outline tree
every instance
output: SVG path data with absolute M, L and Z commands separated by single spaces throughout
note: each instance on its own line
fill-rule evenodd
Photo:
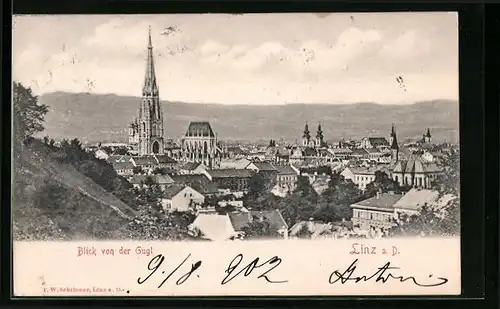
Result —
M 271 228 L 269 221 L 265 217 L 261 217 L 253 216 L 251 221 L 244 227 L 242 229 L 244 239 L 253 239 L 271 237 L 278 237 L 279 233 L 275 229 Z
M 388 174 L 382 171 L 375 171 L 375 179 L 370 183 L 366 187 L 363 196 L 365 200 L 374 196 L 379 192 L 382 193 L 386 193 L 391 191 L 395 193 L 399 193 L 403 190 L 396 181 L 390 178 Z
M 346 180 L 344 177 L 337 173 L 333 173 L 330 180 L 328 188 L 322 193 L 320 201 L 317 208 L 312 216 L 316 220 L 327 222 L 332 222 L 344 219 L 350 220 L 352 216 L 352 210 L 350 205 L 362 199 L 361 191 L 358 188 L 351 180 Z
M 46 105 L 38 103 L 38 99 L 32 92 L 31 88 L 26 88 L 21 83 L 15 82 L 13 84 L 13 112 L 14 138 L 19 142 L 23 142 L 28 138 L 33 137 L 33 135 L 44 130 L 43 123 L 44 117 L 48 111 L 48 107 Z
M 168 174 L 168 170 L 165 168 L 158 167 L 153 170 L 153 174 L 160 175 L 166 175 Z
M 138 174 L 142 174 L 143 172 L 143 171 L 142 167 L 138 166 L 136 166 L 133 168 L 133 172 L 136 176 Z
M 394 235 L 421 235 L 432 236 L 436 235 L 445 236 L 455 236 L 460 234 L 460 201 L 459 178 L 460 172 L 459 149 L 453 147 L 443 152 L 443 156 L 439 165 L 444 172 L 436 178 L 432 185 L 434 189 L 439 192 L 439 198 L 443 198 L 447 194 L 450 198 L 447 205 L 438 205 L 438 208 L 426 205 L 421 208 L 418 213 L 413 215 L 401 214 L 392 231 Z

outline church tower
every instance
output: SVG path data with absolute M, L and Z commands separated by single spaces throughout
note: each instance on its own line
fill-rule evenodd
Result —
M 303 146 L 307 147 L 310 146 L 310 143 L 311 137 L 310 133 L 307 122 L 305 125 L 303 136 Z
M 428 133 L 424 134 L 424 142 L 427 143 L 431 143 L 432 141 L 432 137 L 430 131 L 430 127 L 429 129 L 428 127 L 427 132 Z
M 142 97 L 139 112 L 139 118 L 137 119 L 139 136 L 138 141 L 138 154 L 141 156 L 151 154 L 164 154 L 164 148 L 163 115 L 159 98 L 159 92 L 155 73 L 151 35 L 151 26 L 149 30 L 147 52 L 146 70 L 142 92 Z
M 318 124 L 318 127 L 316 137 L 316 147 L 323 147 L 324 143 L 324 138 L 322 130 L 321 124 Z
M 392 153 L 391 157 L 393 161 L 398 161 L 399 151 L 399 146 L 397 141 L 396 130 L 394 124 L 392 126 L 390 137 L 390 148 Z

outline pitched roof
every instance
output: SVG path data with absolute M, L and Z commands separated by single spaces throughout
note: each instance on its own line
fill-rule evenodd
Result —
M 184 189 L 187 187 L 186 185 L 182 184 L 174 184 L 165 188 L 162 194 L 163 197 L 167 199 L 170 199 L 174 197 Z
M 194 174 L 190 175 L 173 175 L 172 178 L 176 183 L 180 183 L 188 185 L 202 194 L 213 194 L 218 193 L 218 189 L 216 185 L 210 181 L 206 175 L 202 174 Z
M 354 155 L 359 155 L 363 156 L 368 154 L 369 153 L 365 150 L 367 149 L 360 148 L 356 148 L 352 150 L 351 154 Z
M 134 167 L 134 166 L 131 162 L 127 161 L 111 161 L 110 164 L 112 164 L 113 168 L 116 170 L 133 169 Z
M 220 240 L 227 240 L 236 233 L 233 229 L 228 215 L 220 215 L 216 213 L 200 213 L 195 219 L 191 225 L 191 226 L 199 229 L 202 233 L 205 238 L 215 241 Z
M 375 148 L 369 148 L 365 149 L 366 152 L 370 154 L 379 153 L 381 153 L 379 149 Z
M 195 162 L 188 162 L 184 163 L 181 167 L 181 169 L 182 169 L 190 171 L 194 170 L 199 166 L 200 166 L 201 163 Z
M 290 236 L 294 236 L 301 232 L 303 228 L 307 228 L 307 229 L 313 236 L 317 236 L 321 235 L 325 233 L 331 232 L 333 227 L 332 224 L 328 224 L 312 221 L 300 221 L 291 227 L 289 233 Z
M 174 164 L 178 162 L 176 160 L 172 158 L 167 155 L 155 155 L 156 159 L 157 159 L 158 163 L 167 164 Z
M 413 188 L 409 191 L 400 199 L 392 206 L 395 208 L 410 210 L 417 210 L 426 204 L 430 205 L 438 200 L 439 196 L 439 192 L 434 190 L 420 189 Z
M 215 137 L 215 135 L 208 121 L 204 121 L 202 122 L 190 122 L 189 126 L 186 132 L 185 136 L 196 136 L 211 137 Z
M 249 223 L 255 219 L 254 217 L 266 219 L 270 224 L 270 228 L 274 230 L 287 229 L 288 227 L 281 214 L 278 210 L 269 210 L 267 211 L 253 211 L 237 213 L 229 213 L 228 215 L 234 230 L 237 231 L 241 231 L 244 227 L 248 226 Z
M 375 172 L 380 171 L 385 172 L 384 168 L 377 166 L 373 166 L 375 167 L 367 167 L 369 168 L 361 167 L 354 167 L 350 168 L 353 174 L 358 175 L 375 175 Z
M 393 170 L 393 172 L 400 173 L 425 173 L 438 172 L 442 170 L 435 164 L 433 163 L 426 163 L 422 162 L 419 158 L 414 160 L 400 160 L 396 165 Z
M 272 164 L 268 162 L 254 162 L 253 164 L 257 167 L 259 171 L 277 171 L 277 168 Z
M 355 206 L 361 207 L 376 208 L 382 210 L 388 210 L 392 211 L 393 209 L 394 204 L 402 198 L 402 195 L 397 194 L 383 193 L 378 196 L 375 196 L 356 203 L 350 206 L 353 207 L 357 207 Z
M 207 171 L 210 176 L 214 178 L 248 178 L 252 177 L 253 174 L 251 170 L 245 169 L 213 169 L 208 171 Z
M 168 175 L 135 175 L 131 177 L 130 182 L 134 184 L 142 184 L 149 176 L 152 180 L 152 181 L 158 184 L 163 185 L 170 184 L 174 183 L 174 180 Z
M 145 155 L 143 156 L 138 156 L 132 157 L 132 158 L 137 165 L 156 165 L 157 163 L 157 162 L 153 155 Z
M 298 173 L 295 169 L 288 165 L 278 165 L 276 167 L 278 171 L 278 175 L 288 175 L 292 174 L 297 175 Z
M 338 154 L 349 154 L 353 152 L 351 149 L 347 148 L 335 148 L 333 149 L 328 149 L 329 152 L 335 155 Z
M 229 146 L 231 147 L 227 147 L 227 151 L 234 154 L 245 154 L 246 152 L 239 146 Z

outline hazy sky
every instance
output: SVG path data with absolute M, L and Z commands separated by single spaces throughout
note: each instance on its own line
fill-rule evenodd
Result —
M 254 14 L 236 15 L 214 14 L 164 15 L 61 15 L 18 16 L 14 18 L 13 35 L 13 78 L 31 86 L 37 94 L 55 91 L 107 93 L 140 96 L 144 77 L 148 27 L 151 26 L 157 76 L 161 100 L 231 104 L 259 104 L 375 102 L 383 104 L 406 103 L 431 99 L 458 99 L 458 19 L 455 13 L 431 13 Z M 166 27 L 174 27 L 176 31 L 165 33 Z

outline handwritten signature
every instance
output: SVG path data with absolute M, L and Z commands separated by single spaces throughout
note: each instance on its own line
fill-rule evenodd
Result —
M 338 270 L 331 273 L 329 279 L 329 283 L 332 284 L 336 283 L 340 281 L 341 284 L 345 284 L 348 282 L 352 282 L 356 283 L 369 281 L 374 279 L 376 283 L 377 282 L 386 283 L 389 279 L 398 280 L 401 282 L 411 281 L 416 285 L 420 287 L 434 287 L 442 285 L 448 282 L 448 278 L 437 277 L 438 282 L 427 284 L 422 283 L 418 282 L 414 276 L 408 276 L 408 277 L 393 275 L 389 270 L 401 269 L 399 267 L 389 266 L 392 264 L 388 262 L 377 270 L 376 272 L 369 276 L 364 275 L 362 276 L 354 276 L 355 269 L 358 263 L 358 259 L 355 259 L 346 270 L 342 272 Z M 429 275 L 428 278 L 434 278 L 433 275 Z

